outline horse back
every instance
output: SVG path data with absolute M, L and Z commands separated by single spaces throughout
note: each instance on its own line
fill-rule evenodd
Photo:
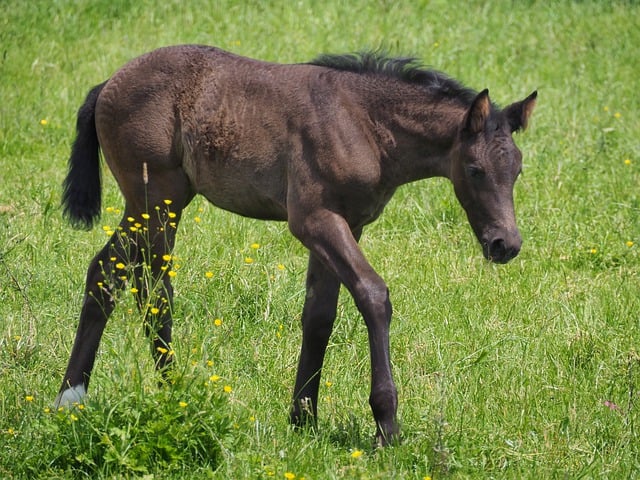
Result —
M 96 111 L 98 134 L 108 164 L 120 185 L 141 169 L 140 163 L 145 162 L 149 171 L 182 169 L 188 177 L 194 192 L 202 194 L 217 206 L 244 215 L 259 218 L 287 220 L 287 198 L 291 192 L 291 182 L 305 183 L 308 197 L 321 198 L 325 188 L 375 181 L 379 176 L 379 164 L 370 161 L 373 140 L 366 130 L 367 116 L 350 91 L 344 88 L 329 69 L 305 64 L 280 65 L 240 57 L 213 47 L 197 46 L 177 46 L 156 50 L 133 60 L 120 69 L 108 82 L 100 96 Z

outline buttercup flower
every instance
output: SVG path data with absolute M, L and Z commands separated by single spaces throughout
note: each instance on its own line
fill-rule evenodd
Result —
M 350 456 L 352 456 L 350 457 L 356 459 L 362 456 L 364 452 L 361 450 L 356 450 L 352 451 L 352 452 Z

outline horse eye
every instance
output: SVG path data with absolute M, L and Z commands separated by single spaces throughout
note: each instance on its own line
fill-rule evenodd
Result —
M 485 177 L 485 171 L 480 167 L 475 165 L 472 165 L 468 166 L 468 176 L 474 179 L 481 179 Z

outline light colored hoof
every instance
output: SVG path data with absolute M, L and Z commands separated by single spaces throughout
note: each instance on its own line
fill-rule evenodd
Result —
M 83 384 L 81 384 L 69 388 L 58 394 L 54 403 L 55 408 L 63 407 L 68 408 L 81 403 L 83 399 L 86 395 L 86 390 Z

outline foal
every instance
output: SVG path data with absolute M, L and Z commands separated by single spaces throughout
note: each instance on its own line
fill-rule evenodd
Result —
M 63 193 L 64 212 L 73 224 L 91 228 L 101 212 L 100 149 L 127 202 L 120 228 L 129 231 L 125 241 L 118 230 L 89 265 L 83 305 L 74 345 L 56 404 L 63 405 L 81 400 L 86 393 L 99 342 L 115 303 L 114 290 L 122 287 L 122 265 L 132 266 L 141 308 L 154 301 L 147 319 L 157 368 L 164 369 L 173 360 L 166 348 L 171 342 L 172 287 L 163 258 L 171 252 L 182 211 L 198 193 L 219 207 L 252 218 L 287 221 L 291 232 L 310 250 L 302 321 L 303 337 L 290 420 L 297 425 L 315 421 L 321 368 L 334 321 L 340 284 L 349 289 L 368 329 L 371 366 L 370 403 L 377 428 L 377 441 L 383 445 L 398 438 L 397 393 L 390 367 L 389 330 L 392 310 L 387 286 L 365 258 L 357 243 L 365 226 L 377 219 L 399 185 L 433 176 L 448 177 L 488 260 L 504 264 L 517 255 L 522 245 L 514 214 L 513 187 L 522 165 L 521 154 L 513 142 L 512 133 L 525 128 L 535 104 L 536 93 L 501 110 L 490 101 L 488 91 L 475 92 L 440 73 L 422 68 L 412 59 L 390 59 L 375 53 L 322 57 L 309 64 L 279 65 L 245 58 L 207 46 L 177 46 L 158 49 L 129 62 L 104 83 L 92 89 L 78 115 L 76 140 L 73 146 Z M 140 272 L 148 268 L 162 286 L 166 300 L 150 300 Z M 147 226 L 145 231 L 130 232 L 128 217 Z M 139 248 L 145 235 L 150 251 Z

